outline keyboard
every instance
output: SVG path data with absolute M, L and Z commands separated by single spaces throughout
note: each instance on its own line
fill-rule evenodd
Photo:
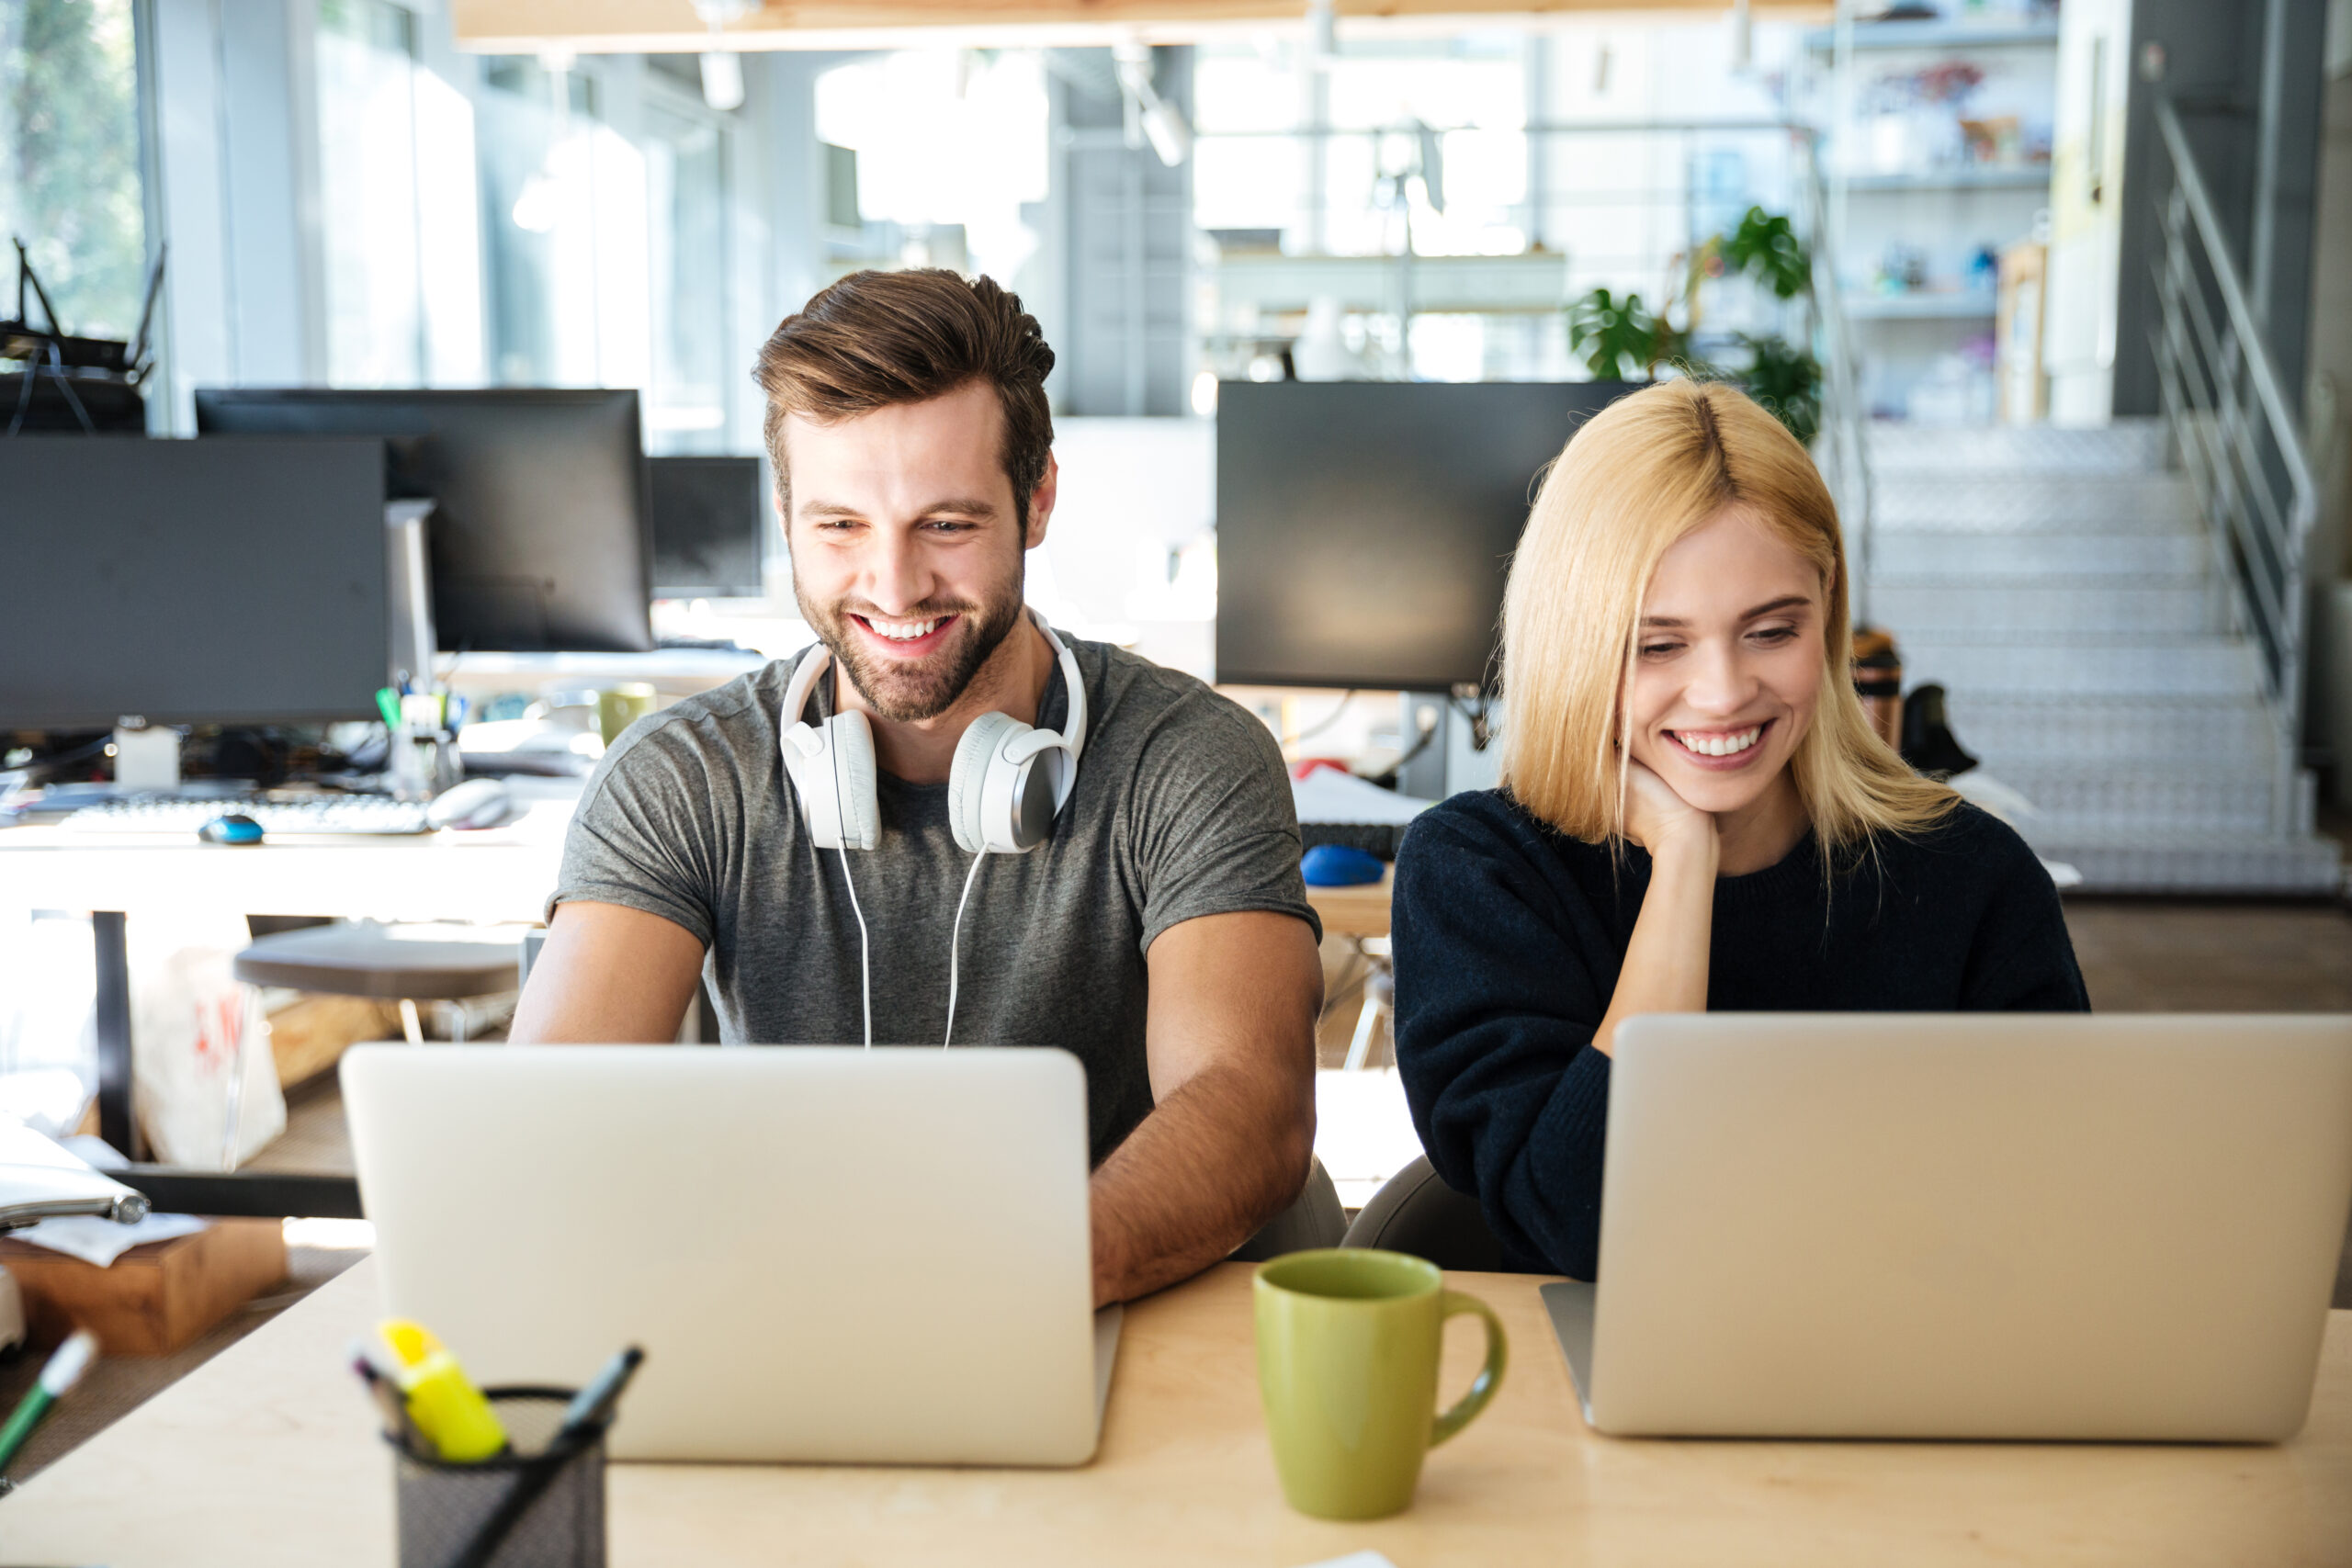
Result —
M 417 835 L 432 831 L 425 803 L 402 801 L 381 795 L 287 794 L 197 800 L 160 794 L 129 796 L 79 807 L 55 825 L 69 831 L 96 835 L 153 835 L 194 837 L 208 822 L 225 815 L 243 815 L 258 822 L 266 838 L 333 835 Z

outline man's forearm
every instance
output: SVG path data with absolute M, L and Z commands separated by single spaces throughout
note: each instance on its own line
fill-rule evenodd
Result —
M 1227 1068 L 1213 1068 L 1194 1076 L 1156 1108 L 1094 1174 L 1091 1186 L 1096 1304 L 1137 1297 L 1183 1279 L 1222 1259 L 1297 1197 L 1309 1168 L 1315 1130 L 1311 1077 L 1302 1097 L 1288 1080 Z

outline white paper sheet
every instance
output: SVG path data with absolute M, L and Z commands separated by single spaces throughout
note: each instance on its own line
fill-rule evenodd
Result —
M 1408 822 L 1435 802 L 1401 795 L 1334 769 L 1318 767 L 1293 784 L 1297 818 L 1302 822 L 1395 824 Z
M 189 1214 L 151 1214 L 133 1224 L 121 1224 L 96 1216 L 73 1216 L 51 1218 L 10 1233 L 12 1239 L 32 1243 L 106 1268 L 134 1246 L 197 1233 L 209 1226 L 209 1220 Z

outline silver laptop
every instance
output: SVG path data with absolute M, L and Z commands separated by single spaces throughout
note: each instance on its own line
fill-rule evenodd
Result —
M 2019 1439 L 2280 1440 L 2304 1424 L 2352 1192 L 2352 1017 L 1712 1014 L 1638 1017 L 1623 1025 L 1611 1078 L 1597 1284 L 1545 1285 L 1543 1292 L 1592 1427 L 1615 1434 Z
M 644 1346 L 646 1361 L 622 1403 L 610 1450 L 617 1459 L 1063 1465 L 1085 1462 L 1095 1449 L 1119 1317 L 1092 1312 L 1087 1101 L 1082 1066 L 1060 1050 L 361 1045 L 345 1055 L 341 1073 L 364 1205 L 374 1224 L 386 1312 L 418 1320 L 445 1340 L 477 1382 L 580 1385 L 625 1344 Z

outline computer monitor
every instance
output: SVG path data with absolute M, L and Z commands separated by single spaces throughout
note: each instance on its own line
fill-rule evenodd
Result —
M 358 439 L 188 441 L 43 434 L 0 443 L 0 730 L 105 728 L 134 717 L 150 724 L 316 723 L 372 717 L 390 667 L 382 442 Z
M 199 389 L 195 399 L 201 434 L 371 435 L 387 445 L 387 499 L 431 498 L 436 505 L 429 528 L 434 615 L 439 645 L 444 650 L 643 651 L 654 646 L 650 622 L 650 545 L 647 526 L 638 395 L 634 390 L 517 389 L 401 390 Z
M 764 592 L 763 551 L 767 515 L 760 459 L 754 457 L 677 456 L 649 459 L 654 595 L 662 598 L 757 596 Z
M 1216 468 L 1218 585 L 1215 667 L 1220 682 L 1443 691 L 1491 682 L 1506 571 L 1543 469 L 1557 456 L 1578 423 L 1632 389 L 1627 383 L 1228 383 L 1219 388 Z

